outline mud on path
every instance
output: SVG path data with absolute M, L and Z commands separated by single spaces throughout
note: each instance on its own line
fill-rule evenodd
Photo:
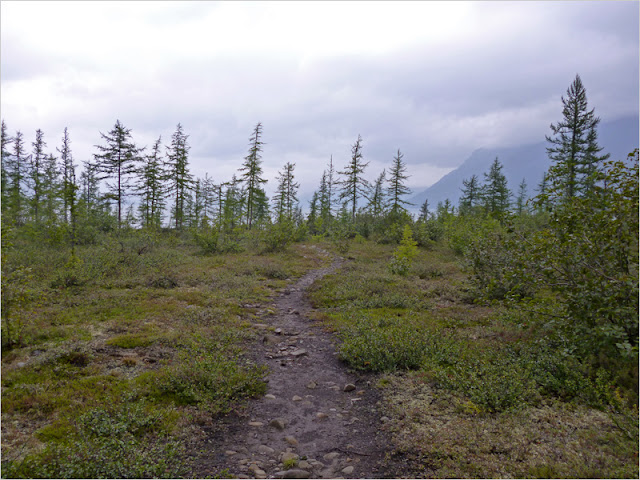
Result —
M 246 411 L 227 416 L 220 427 L 209 435 L 206 449 L 196 461 L 196 476 L 232 475 L 238 478 L 371 478 L 384 476 L 380 466 L 386 450 L 386 442 L 376 407 L 379 396 L 373 386 L 372 377 L 351 372 L 337 357 L 334 336 L 313 322 L 309 315 L 313 310 L 304 293 L 313 282 L 339 268 L 343 260 L 335 258 L 330 266 L 309 272 L 276 298 L 272 307 L 275 313 L 264 318 L 256 326 L 264 331 L 260 342 L 249 355 L 255 362 L 268 366 L 267 395 L 249 403 Z M 318 255 L 329 256 L 327 252 L 316 249 Z

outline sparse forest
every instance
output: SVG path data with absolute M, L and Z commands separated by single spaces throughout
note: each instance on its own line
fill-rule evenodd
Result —
M 426 200 L 417 216 L 410 213 L 409 169 L 400 150 L 389 156 L 389 166 L 370 183 L 365 139 L 357 135 L 348 158 L 328 157 L 309 205 L 300 205 L 296 163 L 285 163 L 275 179 L 266 179 L 261 163 L 269 128 L 258 122 L 248 138 L 247 153 L 231 179 L 191 174 L 189 134 L 180 123 L 167 143 L 162 137 L 146 148 L 136 143 L 135 132 L 118 120 L 108 133 L 100 132 L 93 159 L 74 158 L 72 127 L 60 133 L 36 131 L 32 142 L 2 121 L 2 478 L 111 478 L 233 476 L 265 478 L 254 469 L 238 471 L 223 462 L 204 473 L 198 466 L 207 440 L 223 417 L 240 414 L 250 399 L 266 395 L 269 371 L 250 355 L 275 334 L 273 300 L 306 273 L 344 259 L 339 268 L 307 287 L 313 321 L 335 336 L 338 356 L 347 368 L 364 375 L 380 395 L 380 405 L 370 405 L 388 442 L 380 476 L 420 478 L 555 477 L 638 477 L 638 356 L 639 150 L 624 158 L 609 158 L 598 144 L 598 118 L 587 102 L 586 89 L 577 75 L 562 98 L 559 120 L 550 127 L 547 153 L 554 164 L 537 185 L 508 185 L 498 157 L 487 172 L 464 180 L 459 197 L 432 206 Z M 262 468 L 306 470 L 312 478 L 320 475 L 301 449 L 300 456 Z M 277 184 L 272 199 L 264 192 L 267 181 Z

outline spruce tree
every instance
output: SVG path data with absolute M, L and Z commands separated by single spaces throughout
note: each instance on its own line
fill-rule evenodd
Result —
M 138 209 L 142 225 L 150 227 L 160 227 L 162 219 L 162 213 L 165 207 L 165 199 L 167 194 L 167 190 L 165 182 L 167 179 L 167 174 L 163 158 L 161 152 L 161 137 L 159 137 L 154 144 L 149 154 L 142 157 L 140 166 L 138 170 L 138 183 L 136 189 L 137 193 L 140 197 L 140 201 Z
M 64 222 L 69 225 L 70 219 L 70 214 L 71 206 L 70 202 L 75 200 L 75 191 L 76 187 L 75 182 L 75 166 L 70 146 L 71 142 L 67 127 L 64 128 L 61 148 L 55 147 L 60 154 L 62 181 L 63 213 Z
M 374 218 L 380 218 L 386 210 L 387 205 L 386 200 L 384 185 L 386 178 L 386 170 L 383 170 L 374 183 L 369 197 L 369 202 L 367 206 L 367 209 Z
M 389 185 L 387 192 L 389 198 L 391 213 L 396 214 L 401 211 L 406 211 L 403 205 L 413 205 L 410 203 L 401 198 L 411 193 L 411 190 L 406 186 L 405 182 L 410 176 L 406 175 L 407 168 L 402 159 L 403 155 L 398 148 L 397 155 L 393 158 L 393 164 L 389 172 Z
M 526 207 L 527 195 L 527 187 L 526 180 L 523 178 L 519 186 L 518 193 L 516 200 L 516 211 L 518 215 L 520 215 L 525 212 Z
M 352 155 L 350 163 L 346 166 L 344 170 L 338 173 L 345 178 L 340 183 L 342 187 L 340 196 L 340 200 L 351 205 L 351 222 L 355 223 L 358 198 L 362 197 L 366 198 L 370 187 L 369 182 L 363 177 L 364 169 L 368 166 L 368 162 L 363 162 L 362 149 L 362 139 L 359 134 L 357 140 L 352 147 Z
M 176 229 L 182 229 L 185 218 L 185 208 L 187 195 L 193 184 L 193 177 L 189 171 L 188 164 L 188 154 L 190 147 L 187 142 L 188 136 L 183 132 L 183 128 L 179 122 L 172 137 L 171 145 L 167 147 L 167 155 L 168 159 L 167 166 L 167 174 L 169 182 L 169 189 L 172 193 L 174 197 L 173 215 Z
M 470 179 L 464 179 L 463 182 L 462 195 L 459 201 L 459 210 L 462 215 L 470 213 L 480 202 L 482 192 L 482 188 L 479 182 L 477 175 L 473 174 Z
M 588 110 L 586 91 L 578 74 L 567 91 L 567 97 L 561 97 L 563 105 L 562 115 L 563 119 L 555 125 L 551 123 L 552 136 L 545 136 L 550 145 L 546 150 L 553 163 L 549 170 L 551 201 L 570 201 L 573 197 L 586 195 L 593 186 L 594 173 L 599 170 L 602 163 L 610 155 L 598 155 L 603 149 L 598 146 L 596 129 L 600 119 L 594 115 L 594 109 Z
M 52 226 L 57 224 L 60 211 L 63 189 L 63 184 L 61 181 L 57 158 L 50 154 L 44 158 L 43 166 L 43 170 L 41 188 L 41 198 L 42 204 L 41 213 L 41 217 L 46 225 Z
M 263 175 L 261 155 L 263 143 L 260 138 L 262 134 L 262 124 L 259 122 L 256 126 L 249 140 L 250 144 L 249 153 L 245 158 L 243 166 L 239 171 L 244 172 L 241 177 L 246 189 L 246 222 L 249 229 L 251 229 L 253 223 L 257 216 L 257 206 L 259 202 L 266 197 L 262 189 L 261 185 L 268 181 L 261 176 Z
M 1 179 L 0 192 L 1 197 L 0 201 L 2 210 L 2 216 L 4 219 L 8 211 L 9 203 L 9 165 L 11 154 L 9 151 L 9 145 L 14 141 L 8 134 L 6 125 L 4 120 L 2 120 L 0 138 L 0 157 L 1 161 L 0 166 Z
M 128 194 L 131 179 L 137 172 L 137 164 L 140 159 L 140 153 L 145 149 L 137 148 L 131 137 L 131 130 L 126 128 L 118 120 L 112 130 L 107 134 L 99 133 L 107 145 L 95 145 L 100 153 L 94 155 L 94 165 L 100 180 L 106 179 L 108 192 L 107 198 L 117 203 L 117 223 L 119 229 L 122 224 L 122 220 L 125 198 Z
M 277 222 L 290 221 L 292 220 L 295 208 L 298 202 L 297 193 L 299 186 L 294 180 L 294 172 L 295 165 L 289 162 L 285 164 L 284 169 L 277 177 L 278 185 L 274 199 L 273 197 L 276 219 Z
M 13 140 L 13 154 L 7 157 L 5 164 L 6 172 L 8 180 L 7 190 L 8 208 L 10 219 L 18 225 L 22 225 L 24 220 L 23 213 L 25 196 L 23 188 L 27 173 L 27 163 L 28 157 L 25 156 L 25 150 L 23 134 L 18 130 Z
M 30 201 L 33 218 L 36 225 L 40 225 L 40 213 L 43 191 L 43 183 L 45 155 L 44 149 L 46 144 L 42 130 L 38 129 L 36 132 L 36 139 L 32 144 L 33 148 L 28 175 L 29 182 L 32 192 L 32 196 Z
M 419 215 L 418 220 L 424 222 L 428 220 L 430 216 L 428 199 L 425 199 L 425 200 L 421 206 Z
M 490 168 L 489 172 L 484 174 L 485 178 L 485 182 L 482 189 L 482 203 L 487 214 L 497 217 L 502 217 L 509 210 L 511 193 L 507 185 L 507 180 L 502 171 L 503 166 L 496 157 Z

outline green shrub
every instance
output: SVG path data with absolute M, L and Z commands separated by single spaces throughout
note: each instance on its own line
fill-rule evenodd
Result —
M 342 341 L 339 351 L 340 357 L 356 369 L 380 372 L 402 369 L 416 369 L 421 366 L 431 339 L 424 332 L 416 332 L 416 328 L 400 319 L 392 317 L 381 319 L 363 314 L 352 314 L 348 316 L 352 325 L 348 327 L 340 334 Z
M 227 352 L 221 345 L 205 344 L 185 348 L 177 357 L 175 364 L 160 371 L 152 386 L 152 390 L 156 390 L 159 394 L 173 399 L 181 404 L 191 404 L 204 405 L 211 413 L 228 412 L 234 402 L 245 398 L 263 394 L 266 390 L 266 386 L 262 378 L 265 369 L 248 364 L 242 365 Z
M 393 254 L 393 258 L 390 264 L 390 269 L 392 273 L 400 275 L 407 275 L 412 265 L 412 261 L 416 256 L 418 252 L 417 248 L 417 244 L 413 239 L 411 229 L 409 225 L 405 225 L 404 228 L 402 238 L 400 244 Z

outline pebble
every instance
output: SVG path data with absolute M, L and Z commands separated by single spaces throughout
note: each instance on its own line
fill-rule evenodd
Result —
M 261 422 L 256 421 L 253 421 L 249 422 L 249 425 L 255 427 L 262 427 L 264 424 Z
M 297 349 L 292 352 L 291 353 L 292 356 L 296 357 L 304 355 L 307 355 L 307 350 L 303 348 L 298 348 L 300 349 Z
M 284 439 L 286 442 L 293 446 L 294 446 L 298 445 L 298 441 L 292 436 L 285 436 Z
M 354 467 L 352 466 L 347 466 L 341 470 L 341 472 L 348 475 L 354 472 Z
M 296 454 L 292 452 L 288 451 L 281 453 L 280 460 L 283 463 L 293 460 L 298 460 L 299 456 Z
M 225 455 L 230 456 L 236 455 L 237 453 L 236 451 L 230 450 L 226 450 L 225 453 Z
M 312 466 L 308 461 L 304 460 L 298 463 L 298 467 L 301 469 L 305 469 L 304 470 L 312 468 Z
M 325 460 L 330 461 L 331 461 L 336 458 L 341 454 L 337 452 L 330 452 L 332 453 L 325 454 L 323 457 Z
M 265 398 L 270 399 L 276 399 L 275 395 L 271 394 L 267 394 L 266 393 Z
M 307 384 L 307 388 L 311 389 L 315 389 L 317 387 L 317 383 L 315 381 L 311 381 L 311 382 Z
M 317 418 L 321 420 L 325 419 L 329 416 L 327 414 L 322 412 L 318 412 L 316 415 Z
M 348 392 L 352 391 L 356 389 L 356 387 L 354 384 L 348 383 L 350 384 L 346 384 L 343 389 L 344 392 Z
M 386 416 L 384 416 L 380 418 L 380 420 L 382 423 L 386 423 L 390 421 L 390 418 Z
M 276 328 L 274 332 L 275 333 L 278 335 L 282 334 L 282 329 L 280 328 Z
M 300 469 L 292 469 L 285 471 L 283 476 L 280 478 L 293 479 L 305 479 L 310 477 L 312 475 L 308 471 Z
M 274 449 L 265 445 L 259 445 L 257 449 L 258 452 L 265 455 L 273 454 L 275 451 Z
M 277 418 L 270 421 L 269 425 L 279 430 L 284 430 L 285 426 L 285 420 L 280 418 Z
M 295 395 L 292 397 L 292 401 L 301 401 L 302 399 L 303 398 L 297 395 Z

